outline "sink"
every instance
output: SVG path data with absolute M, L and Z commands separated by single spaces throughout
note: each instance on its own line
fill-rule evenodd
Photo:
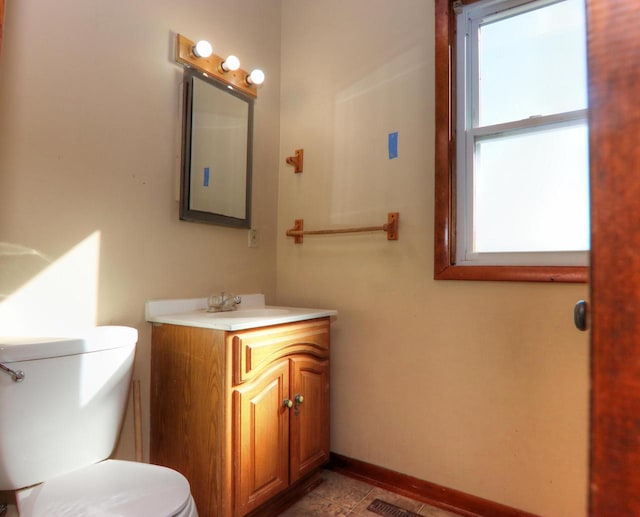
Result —
M 180 325 L 228 331 L 236 331 L 295 322 L 337 315 L 337 310 L 265 305 L 265 299 L 263 294 L 241 294 L 242 301 L 236 310 L 224 312 L 207 312 L 208 298 L 153 300 L 147 301 L 145 307 L 145 319 L 151 323 Z
M 243 318 L 266 317 L 282 316 L 289 313 L 290 311 L 286 309 L 274 308 L 257 308 L 255 309 L 250 309 L 222 312 L 208 313 L 208 316 L 215 318 Z

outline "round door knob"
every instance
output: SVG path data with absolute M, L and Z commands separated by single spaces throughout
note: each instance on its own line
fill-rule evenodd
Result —
M 297 404 L 300 404 L 304 402 L 304 398 L 303 396 L 298 394 L 298 395 L 295 396 L 295 400 Z
M 291 400 L 287 399 L 286 398 L 283 402 L 283 407 L 285 407 L 289 408 L 289 409 L 293 407 L 293 403 Z

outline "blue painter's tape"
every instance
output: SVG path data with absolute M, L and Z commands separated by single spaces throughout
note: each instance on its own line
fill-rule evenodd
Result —
M 393 132 L 388 134 L 388 151 L 389 159 L 393 159 L 398 157 L 398 132 Z
M 203 185 L 204 187 L 208 187 L 209 185 L 210 173 L 210 169 L 209 167 L 205 167 L 204 170 Z

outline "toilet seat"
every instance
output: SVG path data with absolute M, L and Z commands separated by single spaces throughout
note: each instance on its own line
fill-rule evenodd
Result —
M 16 496 L 21 517 L 146 517 L 197 517 L 197 511 L 191 495 L 188 481 L 178 472 L 161 466 L 118 460 L 107 460 L 55 478 L 38 485 L 18 491 Z

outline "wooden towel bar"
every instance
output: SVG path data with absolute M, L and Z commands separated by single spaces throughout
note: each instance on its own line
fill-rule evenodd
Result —
M 293 228 L 287 230 L 286 235 L 294 238 L 294 241 L 297 245 L 303 243 L 303 235 L 310 235 L 336 234 L 379 231 L 381 230 L 387 233 L 387 240 L 398 240 L 398 230 L 399 212 L 390 212 L 388 215 L 387 223 L 380 226 L 356 227 L 319 230 L 304 230 L 304 219 L 295 219 Z

